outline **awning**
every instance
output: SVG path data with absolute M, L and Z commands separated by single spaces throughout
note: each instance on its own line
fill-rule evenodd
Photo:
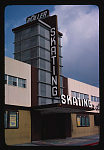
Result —
M 76 106 L 64 105 L 57 103 L 55 104 L 51 104 L 38 106 L 32 107 L 32 110 L 35 111 L 42 113 L 40 114 L 44 114 L 59 113 L 73 113 L 82 112 L 80 113 L 85 112 L 87 113 L 88 110 L 91 110 L 89 112 L 93 109 L 86 107 L 80 107 L 80 108 Z

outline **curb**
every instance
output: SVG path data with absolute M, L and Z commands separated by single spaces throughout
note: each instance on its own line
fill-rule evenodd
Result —
M 98 142 L 94 142 L 96 143 L 92 143 L 84 145 L 82 146 L 89 146 L 98 145 L 100 143 Z

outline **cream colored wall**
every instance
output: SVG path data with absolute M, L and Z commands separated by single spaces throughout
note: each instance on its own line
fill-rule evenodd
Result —
M 98 134 L 99 134 L 99 126 L 94 126 L 94 115 L 89 115 L 90 121 L 90 127 L 77 127 L 76 116 L 76 114 L 71 114 L 71 131 L 72 137 L 76 137 L 87 136 Z
M 30 107 L 31 105 L 31 67 L 30 65 L 16 60 L 6 57 L 5 58 L 5 74 L 21 78 L 26 79 L 26 88 L 25 88 L 14 86 L 9 85 L 5 84 L 5 104 L 14 105 L 25 106 Z
M 30 111 L 24 110 L 19 110 L 19 128 L 17 129 L 5 129 L 5 143 L 8 145 L 21 144 L 26 143 L 30 143 L 31 141 L 31 116 Z
M 71 96 L 71 91 L 74 91 L 86 94 L 90 95 L 89 96 L 90 101 L 91 99 L 91 95 L 94 96 L 99 97 L 99 88 L 93 86 L 79 81 L 69 78 L 68 79 L 68 95 Z M 96 104 L 97 106 L 99 102 L 92 102 L 91 100 L 92 105 L 93 103 L 96 108 Z

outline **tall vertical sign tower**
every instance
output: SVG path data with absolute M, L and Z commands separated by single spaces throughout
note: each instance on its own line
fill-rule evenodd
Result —
M 62 64 L 61 47 L 61 41 L 62 33 L 58 32 L 57 17 L 56 15 L 50 16 L 49 15 L 49 10 L 45 10 L 43 11 L 33 15 L 26 18 L 26 24 L 23 25 L 13 29 L 12 31 L 15 33 L 15 40 L 14 44 L 15 44 L 14 58 L 20 61 L 30 64 L 38 69 L 38 80 L 37 82 L 38 86 L 38 90 L 37 97 L 38 105 L 43 105 L 55 103 L 60 103 L 60 96 L 63 92 Z

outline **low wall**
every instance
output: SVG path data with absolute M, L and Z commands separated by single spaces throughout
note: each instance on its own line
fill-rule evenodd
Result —
M 26 143 L 30 143 L 31 141 L 31 118 L 30 111 L 24 110 L 19 110 L 19 128 L 17 129 L 5 129 L 5 143 L 8 145 L 21 144 Z
M 90 121 L 90 126 L 88 127 L 77 127 L 76 116 L 76 114 L 71 114 L 71 133 L 72 137 L 76 137 L 87 136 L 98 134 L 99 134 L 99 126 L 94 126 L 94 115 L 89 115 Z

